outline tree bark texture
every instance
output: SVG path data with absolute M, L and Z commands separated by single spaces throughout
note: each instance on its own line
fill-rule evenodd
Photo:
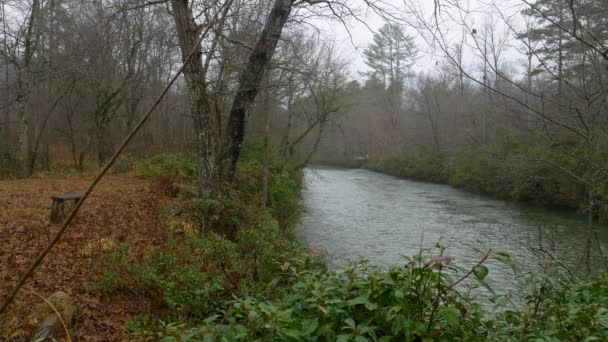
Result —
M 214 191 L 217 172 L 214 141 L 214 120 L 210 108 L 210 103 L 207 92 L 207 86 L 202 63 L 202 49 L 199 44 L 194 51 L 194 55 L 184 71 L 189 98 L 189 102 L 193 119 L 197 142 L 197 150 L 199 171 L 200 191 L 205 192 Z M 188 0 L 171 0 L 172 9 L 177 31 L 178 38 L 183 60 L 193 51 L 200 33 L 189 6 Z
M 20 120 L 18 160 L 20 168 L 21 177 L 28 177 L 31 171 L 28 164 L 29 160 L 29 136 L 30 126 L 28 108 L 30 96 L 29 71 L 33 56 L 35 46 L 35 25 L 37 25 L 38 16 L 40 11 L 40 5 L 39 0 L 33 0 L 30 16 L 28 19 L 26 34 L 24 41 L 24 55 L 22 64 L 18 67 L 17 106 Z
M 245 131 L 247 112 L 255 100 L 265 72 L 269 65 L 283 29 L 289 17 L 293 7 L 293 0 L 276 0 L 268 17 L 263 31 L 253 50 L 245 67 L 240 75 L 238 89 L 234 99 L 228 121 L 221 157 L 222 166 L 228 182 L 233 179 L 243 140 Z

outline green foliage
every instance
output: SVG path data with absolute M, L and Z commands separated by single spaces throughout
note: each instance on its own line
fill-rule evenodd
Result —
M 125 288 L 133 284 L 133 279 L 132 265 L 129 258 L 127 244 L 119 244 L 115 248 L 101 254 L 98 260 L 98 267 L 96 267 L 99 271 L 96 277 L 96 283 L 98 287 L 106 292 L 110 292 Z
M 499 197 L 508 197 L 512 187 L 508 180 L 504 179 L 508 176 L 508 170 L 502 166 L 502 162 L 498 159 L 486 153 L 481 152 L 471 152 L 467 151 L 455 157 L 450 165 L 448 182 L 453 185 L 459 187 L 469 190 L 493 195 Z
M 162 154 L 143 161 L 137 168 L 137 174 L 141 177 L 157 181 L 170 193 L 174 195 L 178 193 L 180 183 L 196 181 L 197 173 L 197 163 L 193 156 L 181 154 Z
M 447 155 L 423 148 L 414 149 L 400 158 L 385 160 L 373 160 L 366 166 L 370 169 L 404 177 L 450 184 L 457 187 L 506 199 L 517 201 L 525 201 L 552 206 L 561 206 L 582 209 L 587 208 L 589 197 L 588 186 L 578 178 L 593 179 L 593 196 L 600 205 L 599 213 L 603 219 L 608 218 L 608 178 L 597 173 L 595 168 L 584 160 L 571 157 L 585 151 L 585 147 L 574 144 L 560 143 L 543 138 L 527 137 L 513 137 L 487 150 L 469 149 Z M 604 148 L 605 142 L 598 141 L 586 158 L 596 165 L 602 165 L 608 156 Z
M 287 172 L 282 172 L 273 175 L 270 180 L 270 204 L 275 217 L 276 217 L 282 227 L 287 228 L 291 227 L 295 225 L 301 213 L 300 196 L 301 183 L 300 180 L 301 175 L 292 176 Z
M 186 319 L 194 319 L 202 317 L 222 299 L 222 293 L 225 289 L 224 283 L 226 275 L 223 271 L 234 264 L 237 257 L 235 244 L 217 235 L 211 233 L 203 238 L 192 236 L 173 242 L 170 247 L 159 251 L 152 257 L 137 265 L 137 272 L 145 288 L 155 293 L 157 298 L 162 298 L 163 302 L 172 310 L 175 318 Z
M 239 160 L 239 163 L 247 163 L 252 161 L 256 161 L 260 163 L 263 161 L 264 151 L 264 143 L 263 139 L 258 138 L 248 137 L 243 143 L 241 148 L 241 152 Z M 282 168 L 282 161 L 279 155 L 274 146 L 271 143 L 269 146 L 269 164 L 272 170 L 277 170 Z
M 287 230 L 295 224 L 301 212 L 300 198 L 301 180 L 302 176 L 301 172 L 294 172 L 288 169 L 272 145 L 269 148 L 268 158 L 269 162 L 269 202 L 273 215 L 278 221 L 280 226 L 283 230 Z M 250 202 L 260 198 L 262 185 L 262 181 L 264 146 L 263 141 L 259 139 L 246 139 L 242 147 L 241 157 L 238 165 L 235 184 L 238 193 L 245 201 Z
M 161 340 L 166 341 L 176 341 L 169 336 L 177 336 L 183 331 L 186 325 L 183 323 L 167 323 L 157 318 L 143 315 L 137 315 L 132 322 L 127 323 L 127 328 L 129 331 L 133 340 L 140 341 L 157 341 Z
M 251 275 L 252 282 L 249 284 L 248 289 L 255 290 L 254 294 L 259 294 L 269 290 L 266 285 L 281 271 L 279 263 L 304 255 L 304 248 L 297 243 L 291 240 L 290 237 L 282 232 L 277 221 L 268 214 L 268 216 L 262 219 L 249 228 L 240 230 L 237 237 L 238 249 L 242 258 L 241 261 L 244 267 Z M 268 295 L 273 296 L 272 289 Z
M 265 207 L 260 200 L 263 146 L 257 140 L 247 140 L 243 145 L 243 157 L 238 166 L 235 184 L 225 188 L 219 196 L 182 196 L 159 214 L 160 221 L 165 223 L 172 239 L 169 244 L 160 248 L 144 260 L 134 260 L 129 258 L 126 245 L 105 254 L 98 268 L 97 284 L 109 293 L 137 287 L 171 311 L 166 318 L 177 321 L 200 322 L 210 314 L 222 308 L 236 295 L 242 297 L 254 294 L 263 298 L 272 298 L 277 294 L 268 284 L 281 270 L 279 262 L 301 257 L 305 250 L 291 239 L 291 227 L 300 211 L 299 198 L 300 174 L 292 174 L 285 170 L 276 153 L 271 150 L 270 187 L 270 208 Z M 137 170 L 141 176 L 161 181 L 175 189 L 184 187 L 180 183 L 194 181 L 196 177 L 196 164 L 193 158 L 181 155 L 161 155 L 144 161 Z M 166 325 L 158 329 L 142 328 L 143 322 L 134 322 L 134 329 L 145 335 L 146 329 L 155 337 L 159 331 L 174 329 L 176 325 Z M 146 322 L 157 327 L 164 323 L 153 319 Z
M 249 228 L 240 230 L 236 240 L 232 241 L 212 232 L 200 236 L 193 234 L 176 236 L 169 246 L 159 249 L 151 256 L 143 260 L 133 260 L 128 257 L 128 245 L 119 245 L 116 249 L 103 253 L 97 268 L 96 284 L 108 294 L 130 288 L 139 287 L 170 309 L 172 319 L 198 322 L 219 308 L 234 295 L 264 294 L 270 297 L 274 294 L 266 286 L 280 270 L 277 260 L 287 260 L 303 255 L 303 249 L 280 233 L 277 222 L 269 215 L 265 218 L 261 218 Z
M 221 197 L 207 195 L 194 199 L 193 204 L 193 208 L 189 209 L 197 221 L 204 225 L 206 229 L 210 230 L 229 238 L 234 239 L 238 231 L 254 214 L 252 209 L 234 189 L 226 189 Z
M 565 282 L 561 279 L 552 279 L 548 277 L 541 277 L 535 282 L 532 290 L 525 296 L 523 305 L 517 310 L 503 310 L 491 320 L 485 322 L 489 339 L 499 341 L 541 340 L 546 341 L 561 341 L 570 340 L 599 341 L 608 339 L 608 278 L 605 274 L 593 279 L 587 280 L 580 280 L 575 283 Z
M 549 341 L 576 340 L 606 340 L 608 333 L 608 277 L 604 276 L 574 284 L 541 276 L 530 284 L 532 289 L 519 306 L 515 308 L 505 296 L 486 297 L 472 294 L 471 290 L 480 286 L 488 287 L 484 280 L 489 276 L 489 269 L 480 263 L 468 272 L 450 264 L 441 258 L 414 257 L 408 259 L 406 266 L 388 268 L 372 266 L 362 260 L 342 271 L 330 271 L 316 267 L 310 259 L 281 263 L 282 273 L 268 285 L 276 291 L 276 298 L 269 300 L 258 296 L 236 299 L 225 309 L 205 319 L 202 324 L 187 328 L 183 325 L 160 322 L 148 327 L 146 331 L 153 331 L 160 340 L 188 340 L 192 341 L 229 340 L 297 341 L 302 340 L 345 341 L 422 341 L 427 340 L 506 341 L 537 340 Z M 509 263 L 510 258 L 505 253 L 495 253 L 491 258 Z M 490 309 L 490 303 L 500 303 L 495 310 Z M 470 280 L 455 274 L 470 274 Z
M 445 182 L 447 176 L 446 171 L 446 162 L 442 154 L 434 148 L 420 148 L 409 153 L 400 158 L 383 160 L 372 160 L 366 166 L 370 169 L 395 175 L 397 176 L 433 182 Z
M 235 176 L 235 186 L 238 190 L 239 195 L 246 201 L 259 201 L 260 192 L 262 187 L 262 180 L 263 166 L 261 162 L 257 160 L 250 160 L 248 161 L 242 161 L 238 163 L 237 172 Z
M 480 319 L 475 309 L 460 297 L 448 293 L 448 275 L 424 266 L 429 260 L 412 260 L 409 268 L 393 268 L 387 269 L 371 266 L 364 262 L 357 263 L 343 271 L 332 272 L 294 266 L 288 263 L 283 264 L 284 276 L 279 281 L 290 284 L 282 290 L 277 301 L 271 302 L 250 298 L 237 301 L 222 314 L 222 319 L 208 325 L 203 333 L 217 337 L 234 335 L 237 339 L 294 340 L 366 341 L 383 339 L 408 340 L 435 336 L 439 338 L 463 335 L 468 323 Z

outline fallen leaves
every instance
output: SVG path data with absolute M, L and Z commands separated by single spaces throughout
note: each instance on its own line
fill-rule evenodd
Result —
M 38 293 L 47 296 L 57 291 L 63 291 L 73 298 L 77 307 L 77 316 L 72 336 L 77 341 L 107 341 L 124 339 L 125 330 L 124 325 L 134 314 L 149 312 L 151 305 L 144 295 L 118 295 L 108 299 L 92 284 L 92 270 L 96 256 L 103 251 L 114 248 L 118 243 L 128 243 L 134 258 L 145 258 L 156 247 L 163 245 L 167 239 L 166 230 L 157 219 L 158 210 L 171 201 L 154 184 L 136 177 L 132 174 L 114 174 L 105 177 L 84 205 L 70 228 L 43 262 L 27 284 Z M 58 226 L 49 224 L 51 201 L 50 196 L 83 191 L 91 179 L 32 179 L 0 181 L 0 299 L 4 298 L 27 267 L 51 238 Z M 33 307 L 40 303 L 40 299 L 23 291 L 4 317 L 0 317 L 0 340 L 26 340 L 34 332 L 26 318 Z

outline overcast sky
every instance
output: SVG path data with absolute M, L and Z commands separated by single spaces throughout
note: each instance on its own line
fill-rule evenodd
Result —
M 376 31 L 386 22 L 372 11 L 362 11 L 360 19 L 365 23 L 350 19 L 347 24 L 348 30 L 338 21 L 329 22 L 325 20 L 319 20 L 318 25 L 321 29 L 323 37 L 333 40 L 337 43 L 344 57 L 352 62 L 351 71 L 353 78 L 361 79 L 357 72 L 367 70 L 362 55 L 363 50 L 371 43 L 373 34 L 370 29 Z M 519 26 L 522 21 L 519 11 L 523 3 L 519 0 L 460 0 L 462 6 L 468 8 L 466 22 L 473 27 L 480 27 L 484 21 L 490 20 L 497 30 L 507 31 L 506 26 L 496 11 L 495 6 L 499 6 L 505 15 L 509 16 L 512 25 Z M 418 72 L 433 72 L 436 68 L 436 64 L 441 58 L 440 54 L 433 50 L 415 28 L 405 26 L 406 32 L 416 38 L 417 47 L 420 51 L 420 55 L 414 66 L 414 70 Z M 387 7 L 395 14 L 398 10 L 400 18 L 413 22 L 412 16 L 407 14 L 407 6 L 417 6 L 430 21 L 434 10 L 434 0 L 384 0 Z M 450 20 L 449 15 L 456 16 L 454 8 L 442 16 L 446 21 L 445 26 L 453 38 L 459 38 L 462 33 L 462 27 Z M 508 46 L 503 55 L 504 61 L 511 64 L 516 65 L 521 57 L 512 46 Z M 468 56 L 470 63 L 474 63 L 475 56 L 472 49 L 469 49 Z M 353 4 L 361 0 L 352 0 Z

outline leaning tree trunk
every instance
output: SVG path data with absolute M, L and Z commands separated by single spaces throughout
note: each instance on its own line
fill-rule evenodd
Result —
M 248 110 L 254 102 L 259 90 L 264 75 L 269 65 L 285 24 L 289 18 L 293 5 L 293 0 L 276 0 L 266 22 L 265 27 L 250 56 L 245 68 L 240 74 L 238 89 L 234 99 L 228 121 L 224 145 L 222 146 L 221 161 L 222 167 L 228 181 L 232 181 L 240 154 L 241 147 L 244 137 L 246 122 L 246 115 Z
M 194 122 L 194 128 L 196 133 L 200 188 L 201 192 L 213 191 L 215 187 L 215 180 L 217 176 L 217 169 L 215 161 L 214 123 L 210 108 L 210 102 L 207 93 L 205 76 L 203 71 L 202 56 L 202 47 L 197 45 L 191 60 L 184 70 L 184 74 L 188 91 L 190 107 Z M 187 0 L 171 0 L 172 9 L 183 60 L 185 60 L 196 45 L 199 33 Z
M 326 124 L 325 120 L 324 120 L 320 122 L 318 134 L 311 150 L 305 159 L 299 164 L 295 167 L 296 170 L 300 170 L 305 168 L 310 162 L 314 154 L 315 154 L 322 139 L 325 128 L 325 124 Z

